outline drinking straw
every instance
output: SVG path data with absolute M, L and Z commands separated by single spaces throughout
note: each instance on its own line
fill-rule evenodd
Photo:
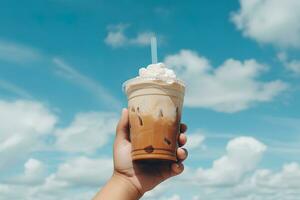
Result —
M 151 50 L 152 64 L 158 63 L 157 62 L 157 41 L 155 36 L 151 37 Z

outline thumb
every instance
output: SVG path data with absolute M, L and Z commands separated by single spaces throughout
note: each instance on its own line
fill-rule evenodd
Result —
M 128 109 L 124 108 L 123 107 L 121 117 L 118 123 L 116 131 L 116 137 L 121 139 L 125 139 L 129 140 L 129 124 Z

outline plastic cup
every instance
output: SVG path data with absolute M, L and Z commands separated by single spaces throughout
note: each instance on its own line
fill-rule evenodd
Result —
M 185 87 L 184 83 L 178 79 L 172 80 L 153 78 L 137 78 L 131 79 L 124 83 L 123 86 L 128 98 L 129 123 L 130 133 L 130 138 L 132 145 L 132 160 L 158 160 L 177 161 L 176 151 L 178 147 L 178 137 L 180 129 L 180 125 L 183 101 L 184 97 Z

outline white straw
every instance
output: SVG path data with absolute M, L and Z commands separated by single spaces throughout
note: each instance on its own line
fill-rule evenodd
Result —
M 151 50 L 152 64 L 158 63 L 157 62 L 157 41 L 155 36 L 151 37 Z

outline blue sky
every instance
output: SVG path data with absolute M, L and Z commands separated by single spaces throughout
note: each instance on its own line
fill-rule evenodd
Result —
M 158 37 L 158 59 L 174 70 L 187 84 L 183 121 L 189 125 L 188 135 L 190 156 L 186 163 L 186 173 L 163 184 L 143 199 L 177 200 L 182 199 L 281 199 L 297 199 L 299 192 L 300 161 L 299 157 L 300 131 L 299 81 L 300 73 L 300 39 L 299 14 L 300 4 L 296 0 L 278 1 L 274 0 L 208 1 L 117 1 L 47 0 L 42 2 L 33 0 L 24 2 L 12 0 L 0 2 L 0 118 L 3 124 L 0 124 L 0 170 L 0 199 L 70 199 L 75 192 L 78 199 L 89 199 L 103 184 L 111 171 L 111 147 L 115 127 L 121 108 L 126 106 L 126 97 L 122 90 L 122 82 L 137 75 L 139 67 L 146 66 L 151 62 L 149 37 L 154 34 Z M 86 167 L 96 168 L 88 173 Z M 168 193 L 162 193 L 162 189 L 167 189 Z

